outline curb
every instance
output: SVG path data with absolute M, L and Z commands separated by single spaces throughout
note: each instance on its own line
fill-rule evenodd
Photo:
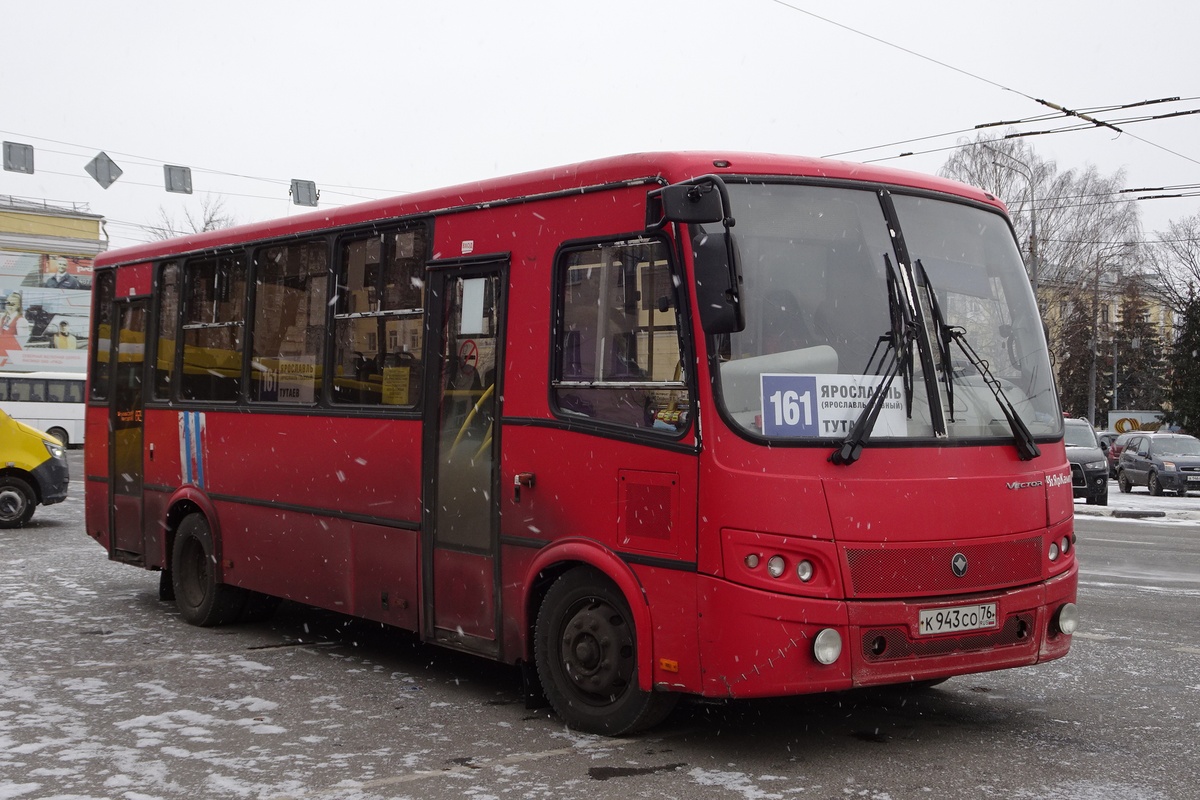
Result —
M 1161 518 L 1167 515 L 1165 511 L 1140 511 L 1128 509 L 1113 509 L 1110 515 L 1117 518 Z
M 1111 508 L 1087 506 L 1083 507 L 1076 505 L 1075 510 L 1075 516 L 1088 516 L 1109 517 L 1121 519 L 1158 519 L 1170 517 L 1174 519 L 1200 519 L 1200 513 L 1183 511 L 1170 513 L 1160 510 L 1113 509 Z

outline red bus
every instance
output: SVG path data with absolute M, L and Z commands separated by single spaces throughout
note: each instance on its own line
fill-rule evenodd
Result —
M 941 179 L 849 163 L 755 154 L 672 153 L 616 157 L 107 252 L 96 259 L 86 450 L 86 530 L 116 560 L 161 572 L 160 594 L 200 627 L 261 617 L 283 598 L 415 631 L 425 641 L 522 666 L 571 728 L 619 735 L 658 723 L 681 695 L 721 698 L 780 696 L 887 684 L 928 685 L 962 674 L 1038 663 L 1066 655 L 1077 620 L 1072 488 L 1047 340 L 1004 206 L 990 194 Z

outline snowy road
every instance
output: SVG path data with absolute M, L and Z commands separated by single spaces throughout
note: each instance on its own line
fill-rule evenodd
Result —
M 1080 584 L 1085 626 L 1067 659 L 1021 670 L 960 677 L 926 693 L 871 692 L 723 705 L 686 704 L 651 734 L 616 740 L 573 734 L 547 713 L 525 710 L 515 670 L 417 643 L 393 631 L 287 603 L 270 623 L 203 630 L 184 625 L 170 606 L 158 602 L 155 575 L 110 562 L 82 530 L 82 503 L 76 493 L 66 504 L 38 511 L 33 527 L 0 533 L 0 797 L 60 800 L 202 798 L 365 800 L 396 798 L 770 798 L 1027 798 L 1163 800 L 1198 796 L 1200 757 L 1193 744 L 1200 727 L 1200 630 L 1193 618 L 1200 591 L 1200 522 L 1180 518 L 1165 525 L 1080 515 L 1080 547 L 1095 567 Z M 1145 579 L 1168 564 L 1193 580 L 1186 586 Z M 1200 498 L 1149 498 L 1145 501 L 1179 512 Z M 1155 548 L 1170 551 L 1158 565 L 1138 560 Z

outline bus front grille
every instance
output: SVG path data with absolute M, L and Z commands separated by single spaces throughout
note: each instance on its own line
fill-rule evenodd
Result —
M 1031 583 L 1042 579 L 1044 549 L 1040 534 L 1016 540 L 930 545 L 882 545 L 875 547 L 847 547 L 845 551 L 854 597 L 859 598 L 959 594 Z M 966 572 L 959 577 L 950 565 L 960 554 L 966 558 Z

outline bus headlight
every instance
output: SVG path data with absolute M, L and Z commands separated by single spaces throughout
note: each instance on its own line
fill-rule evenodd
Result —
M 785 560 L 780 556 L 776 555 L 771 557 L 767 563 L 767 570 L 771 577 L 776 578 L 781 577 L 785 569 Z
M 842 642 L 840 634 L 834 629 L 827 628 L 820 631 L 815 638 L 813 644 L 813 653 L 816 660 L 821 664 L 828 665 L 835 663 L 840 656 L 842 648 Z
M 44 444 L 51 457 L 60 460 L 65 458 L 65 449 L 61 444 L 47 440 L 43 440 L 43 444 Z
M 807 583 L 814 577 L 814 568 L 812 563 L 807 560 L 802 560 L 797 564 L 796 571 L 797 576 L 801 582 Z
M 1065 635 L 1071 635 L 1077 630 L 1079 621 L 1077 606 L 1073 603 L 1067 603 L 1060 607 L 1056 615 L 1055 619 L 1058 630 Z

